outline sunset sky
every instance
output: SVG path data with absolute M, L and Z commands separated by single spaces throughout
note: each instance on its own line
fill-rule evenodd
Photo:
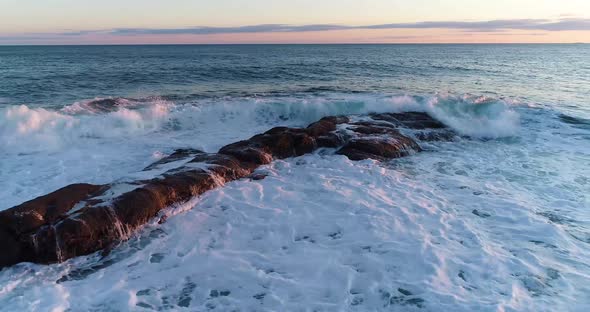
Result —
M 247 1 L 229 0 L 202 1 L 198 0 L 103 0 L 99 1 L 73 0 L 0 0 L 0 44 L 128 44 L 151 43 L 418 43 L 471 42 L 475 43 L 514 42 L 590 42 L 590 0 L 361 0 L 251 0 Z

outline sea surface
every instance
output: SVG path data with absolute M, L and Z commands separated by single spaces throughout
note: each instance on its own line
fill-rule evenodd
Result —
M 388 162 L 356 161 L 324 151 L 296 158 L 276 161 L 260 169 L 270 175 L 262 181 L 235 181 L 170 210 L 175 215 L 162 225 L 148 224 L 106 256 L 95 254 L 52 265 L 20 264 L 0 271 L 0 311 L 521 311 L 590 311 L 590 44 L 563 45 L 330 45 L 0 46 L 0 211 L 75 182 L 106 183 L 127 178 L 178 148 L 197 148 L 212 153 L 222 146 L 279 125 L 304 126 L 326 115 L 411 111 L 427 112 L 464 136 L 456 141 L 424 143 L 425 152 Z

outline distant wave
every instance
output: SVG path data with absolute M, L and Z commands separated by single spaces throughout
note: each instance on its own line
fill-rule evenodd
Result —
M 575 117 L 564 114 L 559 114 L 558 117 L 562 122 L 572 125 L 574 127 L 582 129 L 590 129 L 590 120 L 583 118 L 579 117 Z

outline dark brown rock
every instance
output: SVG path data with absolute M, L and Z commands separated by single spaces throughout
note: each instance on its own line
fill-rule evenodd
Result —
M 418 144 L 409 138 L 400 134 L 394 138 L 387 137 L 385 138 L 364 138 L 352 139 L 336 152 L 339 154 L 344 155 L 353 160 L 361 160 L 371 158 L 371 159 L 382 160 L 397 158 L 410 155 L 413 152 L 419 152 L 421 149 Z
M 420 151 L 418 144 L 398 131 L 397 127 L 416 129 L 434 128 L 439 129 L 445 126 L 423 113 L 377 114 L 371 116 L 372 120 L 351 123 L 349 118 L 340 116 L 323 118 L 305 128 L 277 127 L 249 139 L 224 146 L 216 153 L 206 153 L 191 149 L 179 150 L 146 168 L 151 170 L 178 160 L 188 159 L 179 166 L 151 179 L 106 185 L 74 184 L 4 211 L 0 212 L 0 267 L 26 261 L 41 263 L 59 262 L 73 257 L 92 253 L 105 248 L 110 248 L 119 241 L 126 239 L 139 227 L 159 216 L 163 221 L 162 210 L 177 203 L 185 202 L 227 182 L 247 177 L 254 179 L 264 178 L 262 174 L 250 175 L 258 166 L 270 163 L 274 159 L 300 156 L 312 152 L 320 147 L 341 148 L 336 152 L 355 160 L 370 158 L 381 160 L 405 156 L 414 151 Z M 109 100 L 95 105 L 109 106 L 117 104 Z
M 229 155 L 234 157 L 242 162 L 250 163 L 256 165 L 262 165 L 269 164 L 272 160 L 272 155 L 261 146 L 252 142 L 245 140 L 225 146 L 220 149 L 219 153 Z
M 18 235 L 32 230 L 44 224 L 55 222 L 70 210 L 78 203 L 100 193 L 104 186 L 100 185 L 84 184 L 72 184 L 49 194 L 45 195 L 24 203 L 11 209 L 0 212 L 0 223 L 5 224 L 8 229 Z
M 341 146 L 346 142 L 346 138 L 342 135 L 341 135 L 334 133 L 330 133 L 330 134 L 317 137 L 316 140 L 317 147 L 334 148 L 336 148 Z
M 284 158 L 298 156 L 312 152 L 316 147 L 315 138 L 306 133 L 304 129 L 295 129 L 279 127 L 270 130 L 263 134 L 257 135 L 247 140 L 228 145 L 220 149 L 219 153 L 233 156 L 241 161 L 254 163 L 260 165 L 270 163 L 273 158 Z
M 355 132 L 360 134 L 367 135 L 387 135 L 396 136 L 400 135 L 399 131 L 394 128 L 387 126 L 376 125 L 358 124 L 355 123 L 350 129 Z
M 306 132 L 313 137 L 317 137 L 327 135 L 336 130 L 336 126 L 339 124 L 347 123 L 351 120 L 347 117 L 343 116 L 333 116 L 329 117 L 325 117 L 316 122 L 312 123 L 306 128 Z
M 426 113 L 420 112 L 408 112 L 406 113 L 389 113 L 375 114 L 371 116 L 372 119 L 377 120 L 381 120 L 389 122 L 397 126 L 412 129 L 437 129 L 446 128 L 446 126 Z
M 345 138 L 334 131 L 338 130 L 337 129 L 337 125 L 347 123 L 350 121 L 348 117 L 342 116 L 333 116 L 331 117 L 325 117 L 317 122 L 311 124 L 306 128 L 306 132 L 315 139 L 317 147 L 322 147 L 335 148 L 340 146 L 345 143 Z

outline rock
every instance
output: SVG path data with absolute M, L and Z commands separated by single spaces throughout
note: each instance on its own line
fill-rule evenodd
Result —
M 429 142 L 432 141 L 452 141 L 456 139 L 457 135 L 453 132 L 449 130 L 445 129 L 441 129 L 443 130 L 433 131 L 421 131 L 416 133 L 415 135 L 418 140 L 423 141 Z
M 267 164 L 271 162 L 273 158 L 284 158 L 303 155 L 311 152 L 317 147 L 315 138 L 310 135 L 303 129 L 296 129 L 281 127 L 277 127 L 268 131 L 263 134 L 257 135 L 247 140 L 228 145 L 220 149 L 219 153 L 224 154 L 231 155 L 244 162 L 251 162 L 257 164 Z
M 100 185 L 84 184 L 72 184 L 47 195 L 42 196 L 30 201 L 24 203 L 14 208 L 0 212 L 0 222 L 7 225 L 10 231 L 18 235 L 36 228 L 44 224 L 54 222 L 60 218 L 69 211 L 77 204 L 91 197 L 99 194 L 104 186 Z
M 347 123 L 350 121 L 348 117 L 342 116 L 334 116 L 332 117 L 325 117 L 317 122 L 311 124 L 306 128 L 306 132 L 315 139 L 317 146 L 318 147 L 335 148 L 340 146 L 345 143 L 345 138 L 341 135 L 335 132 L 337 129 L 337 125 Z
M 371 115 L 372 119 L 379 122 L 369 121 L 362 121 L 350 123 L 348 128 L 353 132 L 352 137 L 335 153 L 347 156 L 350 160 L 361 160 L 369 158 L 379 160 L 383 160 L 402 157 L 421 151 L 420 147 L 415 141 L 408 137 L 401 134 L 396 128 L 401 126 L 416 129 L 421 129 L 432 126 L 432 128 L 438 129 L 444 126 L 424 113 L 405 113 L 403 114 L 377 114 Z
M 236 143 L 225 146 L 218 153 L 229 155 L 234 157 L 242 162 L 250 163 L 254 165 L 262 165 L 269 164 L 272 160 L 272 155 L 266 151 L 261 147 L 253 146 L 252 142 L 248 141 L 241 141 Z
M 18 239 L 18 236 L 13 233 L 9 232 L 5 225 L 0 228 L 0 244 L 2 251 L 0 254 L 0 268 L 18 263 L 23 261 L 22 250 L 21 244 Z M 2 222 L 3 226 L 6 223 Z
M 60 221 L 71 210 L 77 205 L 82 205 L 85 201 L 91 197 L 99 195 L 105 187 L 101 185 L 83 184 L 74 184 L 65 187 L 54 192 L 37 198 L 10 209 L 6 210 L 0 212 L 0 247 L 3 251 L 0 254 L 0 267 L 2 267 L 24 261 L 31 261 L 35 259 L 32 250 L 37 243 L 35 237 L 28 237 L 29 233 Z M 54 248 L 55 242 L 48 248 Z M 42 260 L 38 262 L 46 262 Z
M 352 139 L 336 152 L 338 154 L 347 156 L 350 160 L 361 160 L 369 158 L 379 160 L 383 160 L 403 157 L 409 155 L 413 152 L 419 152 L 421 149 L 416 142 L 400 134 L 400 135 L 394 138 L 366 138 Z
M 253 181 L 257 181 L 265 179 L 268 175 L 266 173 L 262 173 L 258 172 L 258 173 L 255 172 L 247 177 Z
M 375 120 L 380 120 L 387 121 L 397 126 L 412 129 L 438 129 L 447 128 L 444 124 L 431 117 L 427 113 L 419 112 L 409 112 L 405 113 L 391 113 L 375 114 L 370 117 Z
M 92 112 L 97 113 L 107 113 L 116 111 L 128 101 L 122 98 L 106 98 L 104 99 L 96 99 L 89 102 L 85 104 Z
M 186 159 L 193 157 L 198 154 L 205 153 L 199 150 L 193 149 L 177 149 L 171 154 L 151 164 L 147 167 L 142 170 L 147 171 L 155 169 L 161 165 L 181 160 Z
M 226 181 L 233 181 L 244 177 L 248 175 L 258 167 L 251 162 L 242 162 L 230 155 L 218 154 L 207 154 L 203 153 L 193 158 L 188 164 L 188 166 L 194 163 L 208 165 L 208 169 Z
M 314 137 L 318 137 L 328 135 L 336 130 L 338 124 L 342 124 L 351 122 L 349 118 L 345 116 L 333 116 L 329 117 L 325 117 L 316 122 L 312 123 L 306 128 L 306 132 L 310 135 Z
M 181 149 L 147 167 L 146 171 L 174 167 L 174 162 L 182 160 L 176 167 L 147 180 L 114 183 L 106 185 L 74 184 L 0 212 L 0 268 L 26 261 L 40 263 L 60 262 L 73 257 L 92 253 L 111 246 L 129 237 L 134 230 L 159 216 L 165 222 L 160 211 L 174 204 L 185 202 L 227 182 L 248 177 L 255 180 L 263 178 L 263 174 L 252 174 L 255 169 L 276 159 L 299 156 L 312 152 L 319 148 L 340 148 L 336 152 L 355 160 L 370 158 L 381 160 L 405 156 L 415 151 L 420 151 L 420 146 L 410 138 L 401 134 L 396 128 L 427 129 L 431 128 L 440 129 L 444 126 L 423 112 L 402 114 L 375 114 L 363 121 L 351 122 L 348 117 L 339 116 L 323 118 L 305 128 L 276 127 L 249 139 L 224 146 L 216 153 L 207 153 L 192 149 Z M 94 104 L 112 107 L 114 100 L 107 100 Z

